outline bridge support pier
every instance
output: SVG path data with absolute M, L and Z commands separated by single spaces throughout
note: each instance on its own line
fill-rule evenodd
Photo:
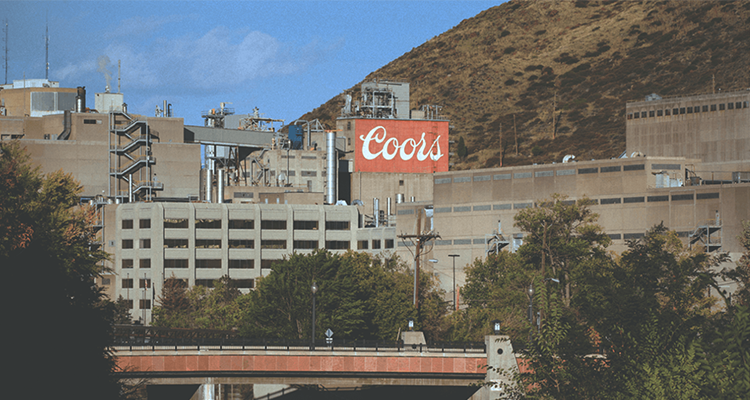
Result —
M 513 380 L 513 375 L 519 371 L 517 362 L 509 336 L 501 335 L 490 335 L 485 337 L 487 360 L 488 369 L 485 380 L 487 381 L 488 385 L 484 387 L 474 395 L 473 399 L 480 400 L 493 400 L 508 398 L 508 391 L 515 388 L 515 383 Z

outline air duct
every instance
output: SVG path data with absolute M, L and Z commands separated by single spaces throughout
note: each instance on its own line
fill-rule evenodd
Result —
M 374 197 L 373 202 L 373 209 L 374 221 L 375 227 L 379 227 L 379 199 Z
M 216 202 L 219 203 L 223 203 L 224 195 L 224 170 L 225 169 L 221 168 L 217 170 L 217 175 L 218 180 L 217 185 L 217 197 Z
M 327 165 L 326 178 L 326 204 L 335 204 L 337 199 L 337 182 L 336 178 L 337 172 L 337 162 L 338 160 L 336 151 L 335 132 L 327 132 L 326 137 L 326 159 Z
M 210 168 L 206 168 L 205 171 L 206 172 L 205 179 L 205 200 L 208 204 L 212 202 L 212 172 Z
M 57 140 L 66 140 L 69 138 L 71 131 L 71 113 L 68 109 L 64 111 L 63 120 L 63 131 L 58 135 Z

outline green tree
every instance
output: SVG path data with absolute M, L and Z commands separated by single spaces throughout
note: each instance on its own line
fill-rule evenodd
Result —
M 606 356 L 606 368 L 601 369 L 598 382 L 605 383 L 610 398 L 696 398 L 701 388 L 704 373 L 700 370 L 700 347 L 705 328 L 714 317 L 712 310 L 716 300 L 707 293 L 716 284 L 711 270 L 719 265 L 725 258 L 687 250 L 673 231 L 668 231 L 662 224 L 653 228 L 640 240 L 631 242 L 619 261 L 587 272 L 588 279 L 581 284 L 581 293 L 576 299 L 576 305 L 580 313 L 598 333 L 599 341 L 598 346 Z
M 119 298 L 115 302 L 111 304 L 113 311 L 114 316 L 113 319 L 113 323 L 121 325 L 124 324 L 132 324 L 132 317 L 129 305 L 123 297 L 119 295 Z
M 490 255 L 484 260 L 477 259 L 465 269 L 466 283 L 461 292 L 463 303 L 468 307 L 452 314 L 452 324 L 450 339 L 458 341 L 484 341 L 484 336 L 491 333 L 491 321 L 496 319 L 501 321 L 501 334 L 509 335 L 515 349 L 526 347 L 529 333 L 528 312 L 529 300 L 527 290 L 532 281 L 539 276 L 538 272 L 523 264 L 518 254 L 502 251 L 497 254 Z
M 201 287 L 195 287 L 191 294 L 195 296 L 195 324 L 197 328 L 206 329 L 212 329 L 229 330 L 238 328 L 241 319 L 242 309 L 241 292 L 236 287 L 232 279 L 225 275 L 219 279 L 213 282 L 213 288 L 209 289 Z
M 152 324 L 159 327 L 178 328 L 186 328 L 191 326 L 192 314 L 192 309 L 190 300 L 188 297 L 188 289 L 187 284 L 184 280 L 171 277 L 164 281 L 161 293 L 157 300 L 158 302 L 152 310 L 153 319 Z
M 750 393 L 750 306 L 741 305 L 731 308 L 723 324 L 718 324 L 708 333 L 712 334 L 703 347 L 702 371 L 705 375 L 705 381 L 701 392 L 706 398 L 721 399 L 739 399 Z
M 35 398 L 52 398 L 74 393 L 77 398 L 88 399 L 117 398 L 121 387 L 110 374 L 116 366 L 110 351 L 113 308 L 102 302 L 103 296 L 93 280 L 103 271 L 102 263 L 108 256 L 94 244 L 93 214 L 88 207 L 78 207 L 80 186 L 71 176 L 60 171 L 44 175 L 28 165 L 28 157 L 16 142 L 0 142 L 0 261 L 6 286 L 3 291 L 3 304 L 13 304 L 6 309 L 5 321 L 16 328 L 7 330 L 6 341 L 13 344 L 5 358 L 12 366 L 6 380 L 19 388 L 33 388 Z M 39 384 L 39 365 L 52 372 L 44 376 L 44 384 Z
M 596 263 L 606 259 L 605 249 L 611 242 L 610 238 L 596 222 L 599 215 L 592 212 L 589 207 L 593 202 L 586 198 L 570 201 L 563 195 L 553 194 L 552 199 L 539 202 L 536 207 L 523 209 L 514 216 L 516 226 L 527 233 L 518 252 L 527 264 L 538 266 L 542 277 L 559 279 L 562 297 L 566 306 L 570 305 L 575 283 L 571 278 L 575 275 L 578 267 L 589 262 Z
M 217 280 L 213 281 L 213 287 L 196 286 L 189 288 L 184 280 L 172 277 L 165 281 L 161 294 L 158 298 L 158 304 L 153 311 L 153 326 L 179 328 L 231 330 L 238 327 L 243 314 L 242 310 L 247 300 L 236 287 L 232 279 L 225 275 Z
M 395 340 L 399 330 L 405 329 L 407 317 L 414 317 L 419 327 L 431 341 L 440 338 L 446 328 L 444 318 L 446 311 L 445 304 L 434 280 L 427 274 L 421 274 L 420 311 L 415 310 L 412 304 L 412 276 L 398 260 L 375 257 L 364 253 L 348 252 L 342 255 L 334 255 L 322 249 L 307 255 L 293 254 L 287 259 L 274 265 L 270 274 L 259 280 L 255 291 L 251 292 L 247 299 L 241 333 L 249 336 L 310 339 L 311 332 L 312 282 L 316 282 L 319 289 L 316 295 L 316 339 L 322 339 L 324 331 L 329 328 L 333 330 L 336 338 L 355 339 L 382 339 Z
M 732 296 L 732 303 L 737 304 L 750 305 L 750 221 L 742 221 L 743 229 L 738 239 L 741 245 L 745 248 L 745 252 L 737 262 L 734 268 L 726 268 L 721 272 L 724 279 L 736 282 L 738 285 L 737 289 Z
M 465 144 L 464 139 L 463 137 L 460 137 L 458 142 L 457 145 L 456 153 L 457 155 L 460 159 L 464 159 L 468 154 L 468 150 Z

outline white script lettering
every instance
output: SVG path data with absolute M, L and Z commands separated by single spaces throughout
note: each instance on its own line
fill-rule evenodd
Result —
M 392 160 L 398 155 L 402 160 L 407 161 L 412 159 L 415 153 L 418 161 L 425 161 L 428 157 L 434 161 L 438 161 L 444 155 L 441 151 L 439 143 L 440 135 L 436 138 L 425 153 L 426 144 L 425 133 L 422 133 L 420 141 L 411 138 L 407 138 L 401 143 L 395 138 L 387 138 L 387 134 L 386 129 L 382 126 L 377 126 L 368 132 L 367 136 L 359 136 L 363 142 L 362 147 L 362 153 L 364 158 L 371 161 L 381 155 L 386 160 Z M 378 144 L 385 143 L 380 150 L 374 152 L 370 150 L 371 141 Z

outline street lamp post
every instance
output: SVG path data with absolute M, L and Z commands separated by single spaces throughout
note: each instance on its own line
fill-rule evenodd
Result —
M 533 280 L 528 289 L 529 304 L 528 315 L 529 321 L 531 325 L 531 328 L 529 332 L 529 342 L 532 338 L 532 333 L 535 320 L 534 316 L 533 307 L 533 297 L 534 293 Z M 536 322 L 538 333 L 540 332 L 541 326 L 542 314 L 540 310 L 537 314 Z M 560 283 L 559 279 L 549 277 L 542 280 L 542 283 L 545 284 L 549 281 L 552 281 L 556 283 Z
M 528 316 L 531 328 L 530 327 L 529 334 L 529 342 L 533 341 L 532 340 L 532 335 L 534 322 L 533 305 L 533 299 L 534 291 L 533 282 L 532 280 L 528 289 L 529 305 L 528 312 Z
M 314 280 L 311 288 L 312 294 L 312 327 L 311 346 L 311 350 L 315 349 L 315 336 L 316 314 L 316 293 L 318 289 L 317 285 Z
M 458 310 L 457 300 L 456 285 L 456 280 L 455 261 L 456 257 L 460 257 L 460 255 L 456 254 L 449 254 L 449 257 L 451 257 L 453 261 L 453 296 L 454 310 Z

